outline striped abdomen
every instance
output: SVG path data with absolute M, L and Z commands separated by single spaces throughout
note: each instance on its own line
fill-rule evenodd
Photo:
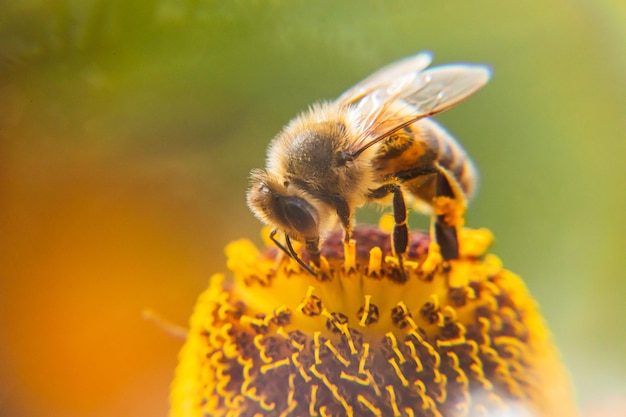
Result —
M 441 173 L 447 178 L 456 199 L 469 200 L 474 194 L 478 180 L 476 168 L 462 147 L 447 131 L 434 121 L 430 119 L 423 119 L 396 133 L 389 138 L 382 142 L 374 162 L 376 172 L 381 183 L 396 178 L 410 194 L 429 205 L 437 193 L 437 174 Z

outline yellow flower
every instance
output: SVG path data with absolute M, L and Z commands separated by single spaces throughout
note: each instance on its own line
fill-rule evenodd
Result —
M 314 277 L 271 245 L 261 252 L 245 239 L 227 246 L 229 276 L 214 274 L 206 291 L 200 296 L 192 316 L 189 336 L 182 350 L 171 393 L 171 417 L 220 416 L 442 416 L 577 416 L 567 376 L 536 305 L 520 278 L 503 268 L 498 258 L 485 252 L 493 240 L 489 230 L 461 230 L 460 237 L 461 258 L 444 263 L 429 250 L 429 236 L 414 231 L 411 235 L 411 248 L 404 266 L 406 274 L 400 273 L 397 261 L 391 254 L 389 233 L 365 225 L 354 230 L 354 240 L 344 247 L 340 234 L 334 234 L 324 243 L 322 273 Z

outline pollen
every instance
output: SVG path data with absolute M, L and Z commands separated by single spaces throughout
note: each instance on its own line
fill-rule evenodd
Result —
M 576 416 L 570 383 L 537 306 L 519 277 L 504 268 L 497 256 L 487 253 L 494 236 L 487 230 L 464 229 L 459 233 L 460 259 L 445 262 L 428 254 L 432 247 L 428 235 L 413 231 L 403 272 L 392 253 L 389 232 L 369 226 L 356 227 L 352 242 L 345 244 L 340 233 L 332 234 L 324 243 L 322 252 L 323 272 L 314 277 L 268 243 L 268 247 L 260 250 L 247 240 L 235 241 L 226 247 L 228 274 L 215 274 L 197 301 L 171 389 L 171 417 L 368 416 L 437 416 L 444 417 L 479 416 Z
M 463 226 L 464 220 L 465 204 L 460 204 L 452 198 L 440 196 L 433 199 L 434 213 L 439 216 L 444 216 L 444 219 L 447 224 L 457 226 Z

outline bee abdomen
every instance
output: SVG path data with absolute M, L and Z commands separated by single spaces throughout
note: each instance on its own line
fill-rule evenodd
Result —
M 477 170 L 473 162 L 469 157 L 461 145 L 453 136 L 437 123 L 430 119 L 424 119 L 419 122 L 423 139 L 437 154 L 436 160 L 437 164 L 449 172 L 456 181 L 463 192 L 466 199 L 471 199 L 474 194 L 478 179 Z

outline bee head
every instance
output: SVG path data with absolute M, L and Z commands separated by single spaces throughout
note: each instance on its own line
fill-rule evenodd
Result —
M 305 193 L 278 181 L 264 170 L 254 170 L 251 174 L 251 186 L 247 193 L 247 204 L 256 217 L 269 226 L 281 229 L 293 239 L 301 241 L 318 238 L 320 234 L 319 227 L 320 218 L 318 209 L 310 201 Z

